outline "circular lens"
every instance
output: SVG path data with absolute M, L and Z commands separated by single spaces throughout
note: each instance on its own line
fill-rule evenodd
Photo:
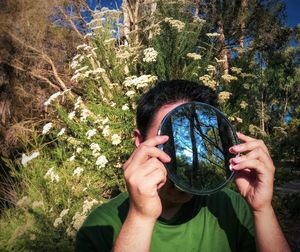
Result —
M 169 177 L 179 189 L 189 193 L 200 195 L 210 194 L 219 190 L 227 184 L 233 176 L 234 172 L 229 169 L 229 161 L 234 155 L 229 152 L 229 148 L 238 143 L 238 139 L 233 128 L 225 116 L 217 109 L 210 105 L 198 102 L 190 102 L 178 106 L 167 114 L 161 123 L 158 135 L 168 135 L 169 139 L 166 143 L 158 146 L 171 157 L 171 162 L 164 165 L 167 169 Z

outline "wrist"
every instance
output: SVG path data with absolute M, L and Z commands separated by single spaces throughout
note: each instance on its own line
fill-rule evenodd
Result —
M 275 214 L 272 205 L 271 205 L 258 209 L 256 209 L 252 211 L 254 217 L 259 217 L 270 216 Z
M 129 208 L 128 214 L 126 219 L 131 222 L 133 222 L 137 224 L 150 226 L 153 225 L 153 227 L 155 223 L 157 219 L 157 218 L 150 216 L 145 215 L 141 213 L 133 208 Z

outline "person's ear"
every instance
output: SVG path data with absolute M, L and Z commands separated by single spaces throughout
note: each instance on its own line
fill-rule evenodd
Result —
M 142 135 L 140 131 L 137 129 L 134 130 L 135 144 L 137 148 L 143 141 L 144 140 Z

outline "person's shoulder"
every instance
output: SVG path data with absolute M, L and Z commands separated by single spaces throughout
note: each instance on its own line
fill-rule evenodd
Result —
M 129 202 L 128 201 L 128 192 L 124 192 L 113 198 L 95 208 L 88 216 L 83 224 L 83 226 L 88 226 L 97 224 L 101 224 L 109 219 L 120 218 L 127 213 L 128 209 Z

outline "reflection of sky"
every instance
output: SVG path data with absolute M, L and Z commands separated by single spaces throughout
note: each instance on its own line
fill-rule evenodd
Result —
M 217 164 L 223 166 L 224 160 L 223 153 L 219 150 L 222 150 L 222 147 L 219 135 L 217 118 L 213 111 L 205 110 L 197 111 L 198 122 L 194 117 L 195 132 L 194 132 L 198 157 L 198 162 L 204 164 Z M 173 128 L 174 142 L 176 146 L 176 155 L 180 157 L 184 157 L 185 161 L 192 165 L 193 159 L 192 145 L 190 127 L 190 114 L 184 114 L 180 112 L 173 116 L 172 121 Z

